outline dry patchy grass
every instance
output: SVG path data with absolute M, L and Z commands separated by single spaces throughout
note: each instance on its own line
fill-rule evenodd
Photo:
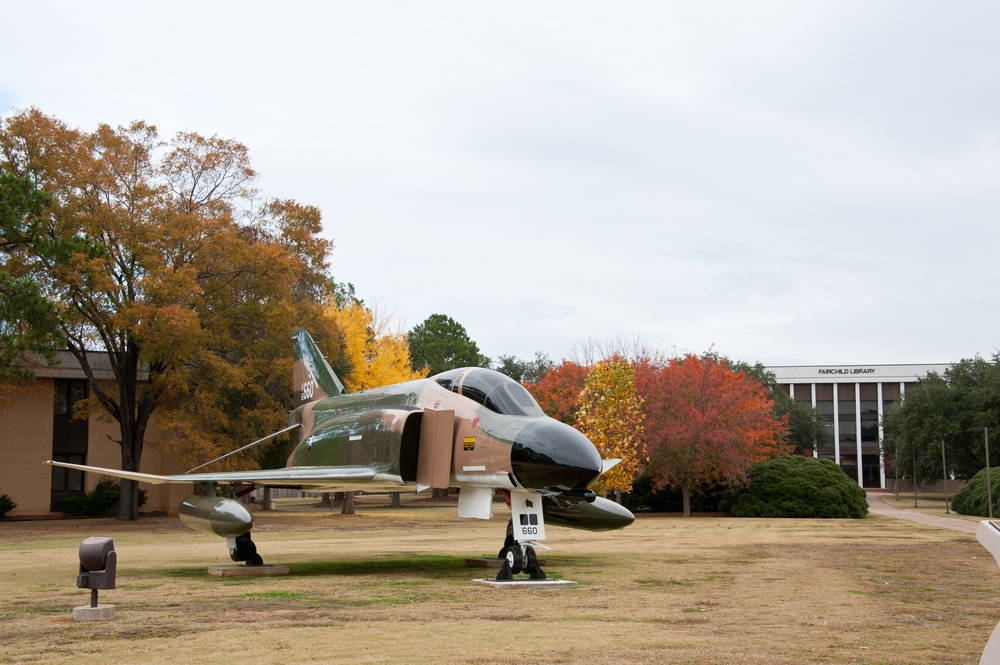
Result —
M 222 540 L 184 528 L 175 518 L 146 518 L 132 525 L 111 519 L 0 523 L 0 662 L 35 663 L 80 662 L 85 658 L 118 663 L 247 661 L 257 663 L 449 663 L 475 665 L 518 663 L 976 663 L 1000 614 L 1000 570 L 971 535 L 878 517 L 859 521 L 765 520 L 642 516 L 624 532 L 598 534 L 554 528 L 549 533 L 548 574 L 580 582 L 580 589 L 551 591 L 494 590 L 469 584 L 480 573 L 464 566 L 464 557 L 496 553 L 507 517 L 500 505 L 493 521 L 458 520 L 452 506 L 412 503 L 397 511 L 361 504 L 356 517 L 323 512 L 260 514 L 254 537 L 266 561 L 290 565 L 292 574 L 283 578 L 241 579 L 208 577 L 205 566 L 230 563 Z M 90 535 L 112 536 L 119 554 L 118 589 L 102 592 L 102 601 L 118 607 L 113 621 L 77 624 L 69 620 L 71 607 L 88 603 L 88 592 L 75 588 L 78 542 Z

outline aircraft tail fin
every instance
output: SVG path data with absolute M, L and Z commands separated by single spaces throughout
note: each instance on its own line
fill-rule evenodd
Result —
M 332 369 L 310 335 L 304 328 L 294 330 L 292 338 L 294 351 L 294 371 L 293 378 L 296 407 L 323 397 L 341 395 L 347 392 L 344 386 Z

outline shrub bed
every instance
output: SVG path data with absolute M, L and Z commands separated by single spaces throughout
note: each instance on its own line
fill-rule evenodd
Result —
M 99 481 L 92 491 L 81 496 L 75 496 L 64 499 L 57 505 L 60 511 L 76 516 L 89 516 L 96 517 L 113 513 L 118 507 L 120 492 L 120 487 L 118 482 L 106 478 Z M 138 505 L 142 506 L 146 500 L 146 490 L 140 488 L 138 498 Z
M 988 507 L 986 468 L 980 471 L 960 490 L 953 496 L 952 509 L 961 514 L 985 517 L 989 516 Z M 997 508 L 998 500 L 1000 496 L 1000 467 L 991 468 L 992 494 L 994 505 L 994 516 L 1000 514 Z
M 5 494 L 0 494 L 0 518 L 5 517 L 8 512 L 14 509 L 17 505 L 9 495 Z
M 792 455 L 757 463 L 751 471 L 749 487 L 735 491 L 730 499 L 722 503 L 723 510 L 736 517 L 803 518 L 862 518 L 867 515 L 868 507 L 865 491 L 831 460 L 810 458 Z

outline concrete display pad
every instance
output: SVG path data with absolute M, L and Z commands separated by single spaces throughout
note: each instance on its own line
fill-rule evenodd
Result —
M 74 607 L 72 613 L 73 620 L 79 622 L 96 621 L 109 620 L 113 618 L 115 613 L 115 605 L 102 605 L 98 604 L 96 608 L 89 605 Z
M 476 579 L 472 581 L 473 585 L 485 586 L 493 588 L 512 589 L 570 589 L 580 587 L 577 582 L 565 580 L 544 580 L 518 579 L 507 581 L 499 581 L 491 579 Z
M 209 575 L 217 577 L 262 577 L 281 576 L 288 575 L 290 571 L 289 566 L 277 565 L 245 566 L 243 565 L 229 565 L 227 566 L 216 566 L 207 568 Z

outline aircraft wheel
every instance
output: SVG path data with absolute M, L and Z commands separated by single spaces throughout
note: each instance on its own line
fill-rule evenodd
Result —
M 516 544 L 513 533 L 513 523 L 511 518 L 508 522 L 504 544 L 497 556 L 501 559 L 505 557 L 505 553 L 508 548 Z
M 230 548 L 230 556 L 233 561 L 243 561 L 246 565 L 255 566 L 263 565 L 262 557 L 258 554 L 256 546 L 249 533 L 236 537 L 236 548 Z
M 510 567 L 512 574 L 520 574 L 524 569 L 524 556 L 520 547 L 515 545 L 505 549 L 505 557 Z

